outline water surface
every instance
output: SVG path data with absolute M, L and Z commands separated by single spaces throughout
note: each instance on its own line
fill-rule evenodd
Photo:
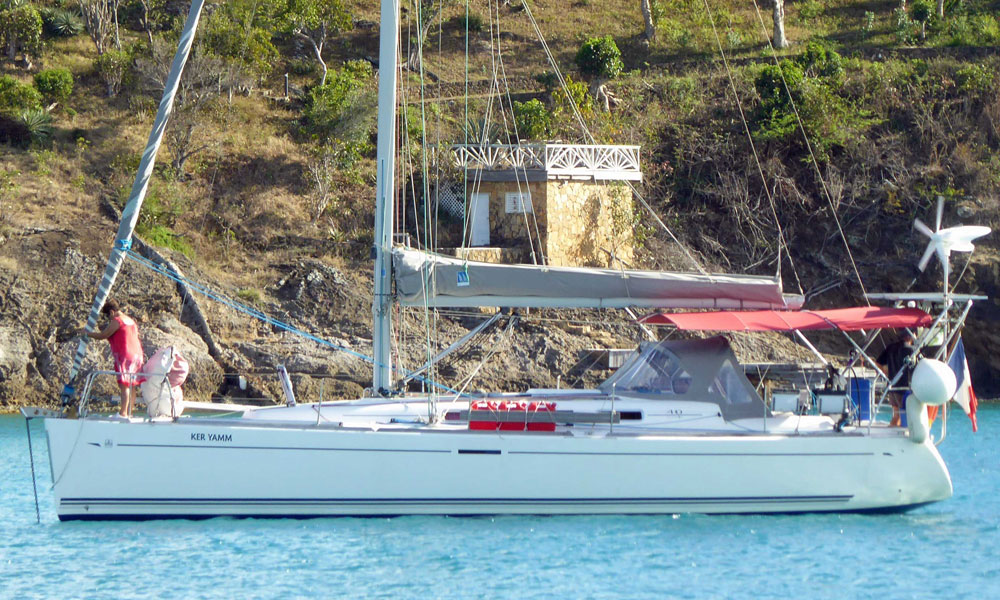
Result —
M 32 425 L 42 524 L 36 524 L 24 422 L 19 416 L 0 417 L 0 598 L 414 598 L 1000 598 L 1000 449 L 1000 406 L 980 410 L 980 431 L 973 435 L 964 414 L 953 415 L 941 450 L 953 476 L 955 495 L 952 499 L 903 514 L 874 515 L 558 517 L 331 519 L 299 520 L 214 519 L 203 521 L 59 522 L 55 515 L 48 461 L 41 422 Z

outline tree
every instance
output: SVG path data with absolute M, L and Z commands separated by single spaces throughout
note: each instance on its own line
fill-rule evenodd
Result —
M 141 11 L 139 18 L 140 25 L 146 34 L 148 42 L 151 48 L 153 42 L 153 19 L 150 13 L 162 11 L 165 5 L 165 0 L 136 0 L 140 4 Z
M 184 179 L 186 161 L 205 148 L 207 144 L 196 145 L 194 136 L 211 101 L 217 97 L 218 91 L 226 82 L 221 80 L 225 72 L 223 60 L 206 51 L 199 43 L 192 51 L 184 70 L 175 99 L 173 113 L 168 124 L 166 135 L 167 144 L 174 154 L 172 164 L 178 179 Z M 156 97 L 162 95 L 173 58 L 175 47 L 160 39 L 155 39 L 151 51 L 151 57 L 137 60 L 137 69 L 148 91 Z
M 655 36 L 655 24 L 653 16 L 652 4 L 652 0 L 640 0 L 640 6 L 644 23 L 644 36 L 647 41 L 652 41 Z
M 231 92 L 234 85 L 252 85 L 254 79 L 261 79 L 269 74 L 280 55 L 272 41 L 272 32 L 275 27 L 275 19 L 278 6 L 274 3 L 251 0 L 229 0 L 214 11 L 202 28 L 205 47 L 227 63 L 227 77 Z
M 591 92 L 605 111 L 610 110 L 612 100 L 612 96 L 605 85 L 608 80 L 618 77 L 624 69 L 620 51 L 611 35 L 603 37 L 587 39 L 581 46 L 576 56 L 575 61 L 582 72 L 592 76 L 591 85 Z
M 7 58 L 13 63 L 16 59 L 18 52 L 22 53 L 26 67 L 31 69 L 31 57 L 37 55 L 41 47 L 42 19 L 38 11 L 31 5 L 10 0 L 0 7 L 0 38 L 6 47 Z
M 105 0 L 78 0 L 81 13 L 88 33 L 95 45 L 98 55 L 102 55 L 108 48 L 110 39 L 112 35 L 112 29 L 116 23 L 116 12 L 118 1 L 114 0 L 113 4 Z
M 309 45 L 322 70 L 321 85 L 325 85 L 328 69 L 322 55 L 324 46 L 329 37 L 353 26 L 351 16 L 342 0 L 289 0 L 283 20 L 285 31 L 295 36 Z
M 614 39 L 609 35 L 604 37 L 587 39 L 581 46 L 577 53 L 575 61 L 582 72 L 602 78 L 611 79 L 619 76 L 625 68 L 621 58 L 621 53 Z
M 920 23 L 921 27 L 921 32 L 920 36 L 922 41 L 926 39 L 926 25 L 933 13 L 934 7 L 930 4 L 930 0 L 916 0 L 911 4 L 910 13 L 914 20 Z
M 126 52 L 120 50 L 108 49 L 94 60 L 94 67 L 97 72 L 106 85 L 108 97 L 112 97 L 118 94 L 119 90 L 131 63 L 131 56 Z
M 773 17 L 773 39 L 772 43 L 775 48 L 782 49 L 788 47 L 788 42 L 785 34 L 784 21 L 784 0 L 774 0 Z
M 422 67 L 422 55 L 421 48 L 428 35 L 433 24 L 438 18 L 446 3 L 450 3 L 453 0 L 412 0 L 413 6 L 413 13 L 418 20 L 417 27 L 417 39 L 411 41 L 407 60 L 402 67 L 412 72 L 419 72 Z M 438 79 L 436 75 L 427 73 L 432 80 Z M 470 21 L 465 21 L 466 26 L 470 25 Z

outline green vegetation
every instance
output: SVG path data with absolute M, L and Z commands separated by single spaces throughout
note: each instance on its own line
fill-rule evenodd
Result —
M 517 134 L 521 139 L 536 140 L 544 140 L 551 131 L 552 117 L 547 108 L 537 98 L 524 102 L 514 101 L 513 110 Z
M 6 0 L 0 3 L 0 42 L 7 52 L 7 59 L 14 61 L 18 53 L 22 54 L 25 62 L 30 66 L 30 58 L 35 56 L 41 51 L 42 18 L 38 11 L 33 5 L 17 0 Z
M 314 87 L 309 92 L 304 110 L 304 120 L 309 133 L 324 143 L 336 138 L 356 141 L 370 130 L 375 86 L 374 75 L 371 65 L 363 61 L 349 61 L 344 67 L 333 72 L 325 83 Z
M 835 235 L 817 215 L 832 202 L 864 246 L 897 253 L 871 237 L 876 217 L 908 222 L 939 194 L 991 211 L 1000 190 L 1000 104 L 998 96 L 1000 61 L 988 50 L 1000 44 L 995 0 L 946 1 L 943 18 L 932 0 L 908 0 L 906 8 L 847 0 L 808 0 L 785 4 L 788 47 L 771 56 L 769 13 L 763 31 L 752 6 L 727 0 L 706 7 L 701 0 L 653 1 L 656 36 L 646 43 L 638 2 L 607 0 L 531 6 L 562 70 L 565 86 L 551 69 L 519 2 L 500 5 L 501 37 L 492 35 L 486 13 L 468 12 L 461 2 L 405 2 L 400 130 L 405 136 L 400 168 L 415 176 L 407 184 L 405 226 L 412 229 L 423 211 L 423 166 L 455 177 L 442 149 L 464 139 L 506 143 L 520 139 L 584 142 L 572 105 L 576 105 L 597 142 L 641 145 L 643 170 L 642 193 L 679 235 L 724 269 L 771 268 L 777 237 L 767 198 L 788 228 L 791 252 L 803 255 L 820 235 Z M 347 260 L 365 256 L 374 192 L 375 78 L 371 62 L 377 55 L 378 11 L 375 5 L 337 0 L 227 0 L 206 12 L 158 164 L 138 227 L 151 243 L 224 263 L 245 253 L 334 251 Z M 20 190 L 48 190 L 57 199 L 123 196 L 127 194 L 184 15 L 162 0 L 119 4 L 120 51 L 108 33 L 101 56 L 82 32 L 75 2 L 0 0 L 1 23 L 0 142 L 25 180 Z M 657 231 L 635 231 L 655 255 L 666 243 Z M 34 168 L 28 151 L 53 153 L 45 168 Z M 289 231 L 306 232 L 294 245 L 284 242 Z M 416 57 L 414 41 L 423 36 L 424 58 Z M 502 72 L 490 49 L 503 48 Z M 61 106 L 49 114 L 39 109 L 52 102 Z M 471 98 L 463 98 L 467 71 Z
M 257 305 L 261 303 L 262 299 L 262 294 L 257 288 L 242 288 L 238 290 L 236 295 L 239 300 L 250 305 Z
M 53 129 L 52 125 L 53 121 L 51 114 L 47 110 L 40 108 L 29 108 L 21 111 L 18 115 L 19 120 L 23 125 L 31 141 L 37 144 L 42 144 L 46 142 L 51 138 Z
M 603 78 L 616 78 L 624 71 L 624 65 L 621 58 L 621 53 L 614 39 L 609 35 L 602 37 L 589 39 L 584 42 L 577 53 L 575 61 L 580 70 L 586 74 Z
M 63 103 L 67 101 L 73 90 L 73 79 L 72 75 L 68 69 L 55 68 L 41 71 L 34 76 L 34 82 L 35 86 L 46 102 L 56 102 Z
M 105 84 L 108 97 L 112 97 L 118 94 L 120 90 L 131 63 L 131 56 L 126 51 L 110 49 L 98 56 L 94 61 L 94 69 Z
M 44 31 L 48 35 L 54 37 L 72 37 L 78 35 L 84 31 L 84 25 L 79 16 L 67 9 L 52 7 L 44 7 L 39 11 L 42 18 Z
M 8 75 L 2 75 L 0 79 L 0 113 L 14 114 L 24 110 L 40 108 L 42 98 L 41 94 L 33 87 L 23 84 L 13 77 Z

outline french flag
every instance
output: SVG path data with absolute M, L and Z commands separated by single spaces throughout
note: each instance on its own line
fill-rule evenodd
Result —
M 949 366 L 955 374 L 958 383 L 956 393 L 951 399 L 959 404 L 971 420 L 973 432 L 978 431 L 978 427 L 976 414 L 978 405 L 977 399 L 971 383 L 971 378 L 963 342 L 960 337 L 952 352 L 948 362 Z

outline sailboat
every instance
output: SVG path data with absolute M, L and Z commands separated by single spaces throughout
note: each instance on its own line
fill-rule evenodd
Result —
M 834 397 L 835 409 L 782 408 L 766 401 L 745 374 L 725 337 L 647 342 L 609 379 L 595 389 L 530 389 L 516 394 L 400 393 L 390 350 L 392 305 L 432 307 L 464 306 L 688 309 L 698 312 L 655 313 L 646 318 L 694 331 L 807 331 L 823 329 L 865 333 L 857 354 L 891 387 L 900 376 L 882 373 L 865 352 L 874 332 L 886 328 L 921 328 L 918 350 L 937 335 L 955 341 L 975 297 L 952 294 L 947 285 L 939 294 L 881 296 L 895 306 L 819 311 L 802 310 L 802 297 L 783 293 L 779 278 L 476 263 L 393 246 L 395 99 L 398 34 L 396 1 L 383 0 L 381 11 L 373 318 L 374 373 L 370 396 L 346 401 L 297 403 L 289 392 L 285 405 L 236 408 L 236 415 L 114 420 L 88 410 L 94 373 L 75 379 L 86 383 L 67 387 L 64 397 L 78 405 L 75 415 L 53 414 L 45 418 L 57 513 L 60 520 L 435 514 L 765 513 L 774 512 L 901 510 L 948 498 L 953 493 L 949 473 L 928 431 L 924 405 L 948 402 L 956 386 L 933 357 L 914 365 L 913 415 L 907 428 L 890 427 L 862 414 L 844 393 Z M 88 325 L 91 329 L 126 252 L 170 104 L 169 84 Z M 940 216 L 930 252 L 968 251 L 979 230 L 940 230 Z M 179 79 L 203 2 L 194 0 L 170 76 Z M 909 300 L 931 310 L 905 306 Z

